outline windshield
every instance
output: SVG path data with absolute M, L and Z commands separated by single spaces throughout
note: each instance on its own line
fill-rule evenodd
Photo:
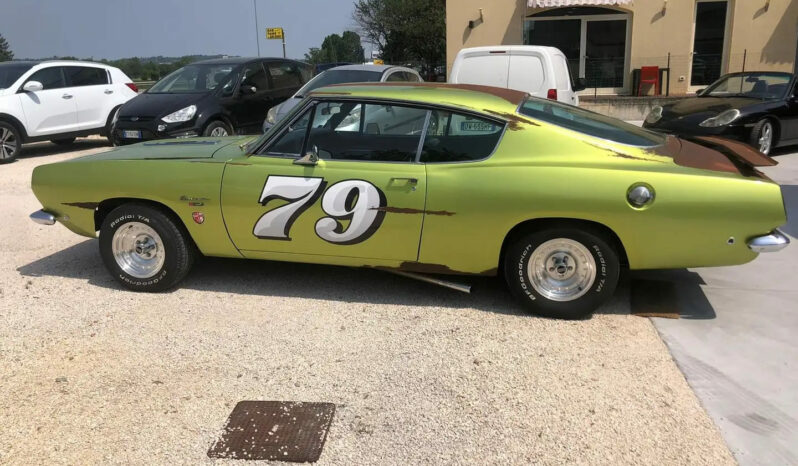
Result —
M 362 82 L 379 82 L 382 75 L 382 71 L 359 70 L 328 70 L 316 76 L 306 84 L 296 93 L 296 97 L 303 97 L 308 93 L 318 88 L 335 84 Z
M 789 74 L 773 73 L 738 73 L 724 76 L 712 84 L 700 94 L 700 97 L 722 97 L 737 96 L 754 98 L 766 100 L 771 99 L 779 99 L 783 98 L 787 91 L 791 77 Z
M 227 64 L 193 64 L 180 68 L 159 81 L 146 92 L 151 93 L 202 93 L 215 90 L 220 86 L 228 87 L 231 89 L 234 84 L 231 78 L 233 65 Z
M 623 144 L 649 147 L 664 144 L 665 136 L 613 118 L 554 101 L 528 97 L 519 108 L 519 113 L 552 124 L 595 137 Z
M 33 64 L 16 64 L 12 63 L 6 63 L 0 64 L 0 89 L 5 89 L 11 86 L 15 82 L 27 71 L 33 67 Z

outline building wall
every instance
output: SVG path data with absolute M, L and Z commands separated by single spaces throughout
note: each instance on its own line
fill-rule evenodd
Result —
M 767 70 L 790 71 L 794 70 L 798 44 L 798 0 L 730 0 L 730 4 L 723 72 L 741 71 L 744 61 L 746 70 Z M 675 95 L 689 93 L 689 88 L 696 0 L 636 0 L 629 8 L 612 8 L 629 14 L 632 21 L 630 55 L 627 72 L 645 65 L 667 66 L 670 52 L 670 92 Z M 454 58 L 461 48 L 488 45 L 510 45 L 523 43 L 524 20 L 527 16 L 544 10 L 527 8 L 525 0 L 447 0 L 447 69 L 451 69 Z M 477 21 L 473 30 L 468 27 L 469 19 Z M 627 91 L 631 85 L 631 80 L 627 78 Z M 481 22 L 479 8 L 484 8 Z

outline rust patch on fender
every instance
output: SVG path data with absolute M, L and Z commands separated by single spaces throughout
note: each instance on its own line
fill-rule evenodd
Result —
M 483 109 L 483 112 L 496 116 L 503 119 L 507 121 L 509 130 L 514 131 L 522 130 L 524 128 L 524 124 L 535 126 L 541 126 L 535 122 L 522 117 L 516 114 L 508 112 L 502 112 L 489 109 Z
M 374 210 L 391 213 L 408 214 L 421 214 L 436 215 L 451 216 L 456 213 L 443 210 L 437 211 L 433 211 L 410 208 L 393 207 L 387 206 L 385 207 L 378 207 L 370 208 L 370 210 Z
M 70 203 L 62 203 L 62 205 L 70 206 L 75 207 L 92 210 L 95 210 L 99 204 L 100 203 L 94 202 L 74 202 Z

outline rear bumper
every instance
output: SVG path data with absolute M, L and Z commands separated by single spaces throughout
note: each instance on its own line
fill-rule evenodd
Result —
M 753 251 L 758 253 L 769 252 L 776 252 L 786 247 L 790 242 L 789 238 L 776 228 L 770 234 L 751 238 L 747 242 L 749 248 Z
M 39 224 L 46 225 L 51 225 L 55 224 L 56 220 L 56 216 L 50 213 L 43 210 L 40 210 L 35 212 L 30 215 L 31 220 Z

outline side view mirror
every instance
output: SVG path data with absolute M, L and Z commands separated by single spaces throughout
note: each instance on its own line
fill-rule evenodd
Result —
M 319 157 L 318 155 L 319 149 L 318 151 L 318 146 L 314 145 L 311 151 L 307 152 L 304 156 L 298 159 L 294 160 L 293 164 L 297 165 L 314 166 L 318 164 Z
M 245 95 L 249 95 L 254 94 L 257 92 L 257 88 L 255 86 L 249 85 L 242 85 L 241 88 L 241 93 Z
M 28 92 L 35 92 L 43 90 L 43 86 L 41 82 L 35 81 L 27 81 L 23 86 L 23 91 Z
M 586 89 L 587 85 L 586 79 L 584 77 L 580 77 L 575 80 L 572 91 L 577 92 Z

